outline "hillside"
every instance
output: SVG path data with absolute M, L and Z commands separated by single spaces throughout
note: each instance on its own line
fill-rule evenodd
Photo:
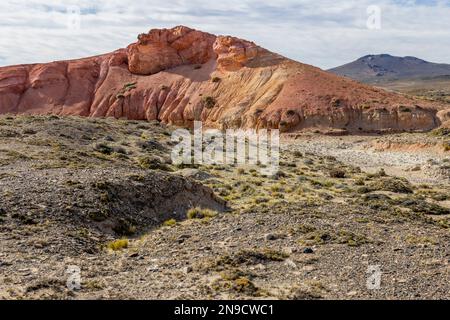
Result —
M 228 36 L 217 36 L 185 27 L 178 27 L 171 29 L 156 29 L 140 35 L 138 41 L 123 49 L 105 55 L 72 61 L 60 61 L 47 64 L 22 65 L 0 68 L 0 114 L 67 115 L 125 118 L 132 120 L 156 120 L 169 124 L 189 126 L 196 120 L 202 120 L 206 126 L 223 129 L 232 127 L 251 128 L 278 128 L 285 132 L 304 130 L 337 130 L 345 132 L 427 131 L 439 126 L 443 120 L 436 115 L 437 111 L 449 107 L 443 102 L 431 102 L 411 98 L 358 83 L 353 81 L 289 59 L 268 51 L 251 42 Z
M 0 116 L 0 243 L 0 299 L 306 299 L 447 299 L 450 290 L 448 256 L 450 248 L 450 170 L 448 154 L 448 132 L 422 133 L 405 133 L 396 135 L 332 137 L 312 134 L 283 136 L 280 172 L 274 177 L 263 176 L 256 166 L 176 166 L 170 161 L 172 127 L 155 122 L 51 116 Z M 367 289 L 368 269 L 380 265 L 383 284 L 379 290 Z M 79 267 L 81 279 L 77 291 L 68 287 L 70 266 Z

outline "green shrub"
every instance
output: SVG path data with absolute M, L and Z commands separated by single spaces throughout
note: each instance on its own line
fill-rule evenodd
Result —
M 166 164 L 162 163 L 162 160 L 157 157 L 142 157 L 138 158 L 138 163 L 140 167 L 144 169 L 155 170 L 170 171 L 174 171 Z
M 401 205 L 412 210 L 413 212 L 431 215 L 437 215 L 435 216 L 444 215 L 449 215 L 450 213 L 450 209 L 440 206 L 436 204 L 430 203 L 424 200 L 420 199 L 409 199 L 401 203 Z
M 450 141 L 447 141 L 443 143 L 444 151 L 450 151 Z
M 127 249 L 129 245 L 129 240 L 127 239 L 121 239 L 109 243 L 107 246 L 107 247 L 113 251 L 119 251 L 125 249 Z
M 109 155 L 113 153 L 114 149 L 110 146 L 104 143 L 99 143 L 94 146 L 94 150 L 103 154 Z
M 193 208 L 189 210 L 187 214 L 187 218 L 191 220 L 194 219 L 200 219 L 211 218 L 215 216 L 216 216 L 217 213 L 213 211 L 208 209 L 204 209 L 197 207 L 198 208 Z
M 202 101 L 205 108 L 210 109 L 214 108 L 216 106 L 216 102 L 215 98 L 210 96 L 207 96 L 203 98 Z
M 438 128 L 431 132 L 432 135 L 437 136 L 450 136 L 450 128 Z
M 177 223 L 178 222 L 174 219 L 169 219 L 171 220 L 168 220 L 164 222 L 164 226 L 171 227 L 176 225 Z
M 344 170 L 340 169 L 334 169 L 330 170 L 329 174 L 331 178 L 337 178 L 341 179 L 346 178 L 346 172 Z

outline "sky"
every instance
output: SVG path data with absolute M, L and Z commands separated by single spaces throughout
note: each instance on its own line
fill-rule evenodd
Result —
M 155 28 L 168 28 L 181 25 L 220 35 L 231 35 L 253 41 L 261 46 L 290 58 L 326 69 L 345 64 L 365 55 L 384 53 L 400 56 L 414 56 L 433 62 L 450 63 L 450 0 L 279 0 L 275 1 L 237 0 L 130 0 L 1 0 L 0 5 L 0 66 L 27 63 L 34 63 L 85 57 L 110 52 L 136 41 L 137 35 Z

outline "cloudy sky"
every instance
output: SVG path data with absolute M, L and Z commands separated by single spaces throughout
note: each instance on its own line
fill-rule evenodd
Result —
M 76 58 L 104 53 L 126 46 L 135 40 L 137 35 L 152 28 L 169 27 L 184 25 L 212 33 L 238 36 L 255 42 L 262 46 L 291 58 L 326 69 L 346 63 L 367 54 L 376 53 L 387 53 L 403 56 L 416 56 L 430 61 L 450 63 L 450 0 L 279 0 L 275 1 L 253 0 L 129 0 L 1 0 L 0 5 L 0 66 L 24 63 L 46 62 L 54 60 Z M 380 7 L 381 29 L 376 27 L 376 13 L 370 6 Z

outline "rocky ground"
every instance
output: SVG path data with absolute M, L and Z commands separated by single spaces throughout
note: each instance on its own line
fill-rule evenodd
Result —
M 284 137 L 280 172 L 272 177 L 262 176 L 257 168 L 225 166 L 178 167 L 170 164 L 171 128 L 155 123 L 119 120 L 21 116 L 0 118 L 0 299 L 269 299 L 449 299 L 450 208 L 448 132 L 383 136 L 332 137 L 309 134 Z M 81 288 L 70 291 L 67 284 L 74 266 L 80 270 Z M 381 272 L 381 285 L 376 291 L 367 286 L 374 268 Z

